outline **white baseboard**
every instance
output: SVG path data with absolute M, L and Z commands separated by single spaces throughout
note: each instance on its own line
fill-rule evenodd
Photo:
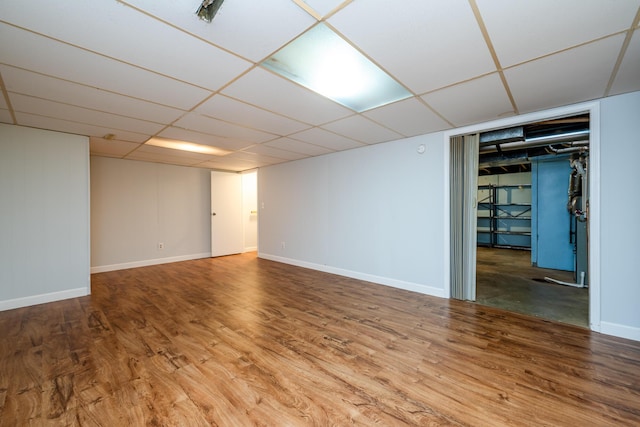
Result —
M 89 295 L 90 291 L 86 286 L 81 288 L 78 288 L 55 292 L 30 296 L 8 300 L 0 301 L 0 311 L 9 310 L 29 306 L 47 303 L 57 301 Z
M 258 250 L 258 247 L 256 246 L 254 247 L 245 247 L 244 250 L 245 254 L 247 252 L 253 252 Z
M 258 257 L 260 258 L 320 271 L 370 282 L 383 285 L 406 290 L 437 297 L 446 298 L 445 293 L 443 289 L 421 284 L 410 282 L 354 271 L 313 263 L 288 258 L 259 252 Z
M 640 341 L 640 328 L 623 325 L 609 322 L 601 321 L 600 326 L 600 331 L 601 333 L 631 340 Z
M 205 258 L 211 257 L 211 253 L 200 253 L 198 254 L 194 254 L 171 257 L 136 261 L 124 263 L 100 266 L 91 266 L 91 274 L 133 268 L 169 263 L 183 261 Z

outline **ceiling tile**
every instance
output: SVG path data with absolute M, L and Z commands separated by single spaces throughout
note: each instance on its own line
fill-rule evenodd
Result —
M 197 18 L 195 12 L 201 1 L 185 0 L 128 0 L 124 2 L 130 4 L 203 39 L 216 45 L 237 53 L 243 57 L 258 62 L 264 59 L 284 44 L 294 38 L 316 22 L 313 18 L 290 0 L 272 0 L 266 1 L 244 0 L 235 0 L 225 2 L 211 24 Z
M 515 113 L 498 73 L 490 75 L 459 84 L 421 96 L 428 104 L 444 117 L 457 126 L 461 126 L 491 120 Z
M 375 61 L 415 93 L 419 94 L 472 78 L 495 70 L 495 65 L 468 2 L 464 0 L 432 1 L 412 1 L 409 7 L 394 7 L 386 0 L 371 0 L 360 2 L 353 2 L 330 18 L 329 23 L 363 50 Z
M 314 156 L 326 154 L 333 152 L 333 150 L 323 147 L 288 138 L 281 138 L 262 144 L 264 145 L 309 156 Z
M 106 56 L 215 91 L 228 82 L 238 74 L 249 68 L 252 64 L 212 45 L 116 1 L 107 1 L 89 2 L 81 0 L 66 0 L 62 2 L 40 2 L 36 8 L 28 2 L 2 2 L 0 9 L 0 16 L 19 26 L 94 52 L 100 52 Z M 178 11 L 196 20 L 192 6 Z M 90 18 L 91 31 L 85 30 Z M 215 70 L 215 72 L 202 72 L 208 70 Z M 174 64 L 182 65 L 177 68 Z
M 164 156 L 176 158 L 189 159 L 193 163 L 211 160 L 221 156 L 213 156 L 213 155 L 174 149 L 143 144 L 139 147 L 126 158 L 134 157 L 142 154 L 147 155 Z
M 473 11 L 477 4 L 504 70 L 504 75 L 520 112 L 539 110 L 640 89 L 640 33 L 634 35 L 610 88 L 606 93 L 625 35 L 640 6 L 640 0 L 547 0 L 514 2 L 510 0 L 407 0 L 395 5 L 382 0 L 311 0 L 227 0 L 211 24 L 198 19 L 194 13 L 201 0 L 103 0 L 96 4 L 80 0 L 31 2 L 15 0 L 0 3 L 0 71 L 9 99 L 0 96 L 0 122 L 14 123 L 7 101 L 12 101 L 18 125 L 91 136 L 91 153 L 114 157 L 126 156 L 133 150 L 137 159 L 237 171 L 401 138 L 414 136 L 503 117 L 512 109 Z M 347 108 L 262 68 L 258 63 L 314 25 L 319 14 L 327 17 L 327 24 L 414 92 L 415 97 L 357 114 Z M 205 144 L 241 153 L 208 159 L 155 148 L 137 147 L 152 135 Z M 111 132 L 116 135 L 114 140 L 100 139 Z
M 276 138 L 276 135 L 271 134 L 233 124 L 212 118 L 200 115 L 196 113 L 189 113 L 184 116 L 174 123 L 174 126 L 186 129 L 228 138 L 243 140 L 252 143 L 258 143 L 270 140 Z
M 505 76 L 518 108 L 521 113 L 534 111 L 598 98 L 603 96 L 625 35 L 619 35 L 550 56 L 505 70 Z
M 109 133 L 113 133 L 113 129 L 100 126 L 87 124 L 30 114 L 16 112 L 17 125 L 57 131 L 80 135 L 101 137 Z M 149 135 L 119 130 L 116 134 L 119 140 L 142 143 L 148 139 Z
M 107 140 L 103 138 L 91 137 L 90 140 L 90 152 L 92 155 L 96 155 L 112 157 L 123 157 L 137 148 L 141 144 L 124 141 L 116 140 Z
M 259 144 L 243 150 L 245 152 L 264 155 L 285 160 L 295 160 L 307 157 L 309 156 L 302 154 L 273 147 L 263 144 Z
M 10 113 L 8 109 L 0 109 L 0 122 L 3 123 L 8 123 L 12 124 L 13 122 L 13 120 Z
M 125 159 L 152 162 L 178 165 L 189 166 L 198 166 L 204 162 L 215 161 L 224 157 L 214 156 L 191 152 L 171 149 L 160 147 L 143 145 L 126 156 Z
M 156 153 L 151 153 L 143 152 L 138 150 L 124 157 L 129 160 L 133 160 L 167 164 L 185 166 L 194 166 L 203 162 L 195 159 L 183 157 L 169 155 Z
M 12 40 L 12 43 L 0 43 L 0 56 L 4 64 L 26 69 L 55 77 L 153 102 L 188 110 L 208 96 L 210 92 L 200 88 L 95 54 L 4 24 L 0 23 L 0 40 Z
M 285 159 L 275 157 L 267 155 L 257 153 L 253 153 L 245 151 L 238 151 L 223 157 L 227 159 L 234 159 L 250 161 L 250 162 L 263 165 L 270 164 L 274 164 L 281 163 L 285 161 Z
M 373 144 L 402 138 L 402 135 L 388 129 L 370 120 L 363 116 L 355 115 L 322 126 L 322 128 L 361 142 L 368 144 Z
M 436 114 L 423 103 L 415 98 L 405 100 L 378 108 L 364 113 L 364 115 L 387 127 L 392 129 L 401 134 L 408 137 L 434 132 L 452 127 L 452 125 L 448 123 Z
M 209 134 L 202 133 L 174 127 L 169 127 L 158 134 L 159 137 L 167 138 L 213 146 L 227 150 L 239 150 L 254 145 L 250 142 L 229 138 L 222 137 Z
M 71 120 L 75 122 L 104 127 L 111 129 L 109 133 L 113 133 L 117 134 L 121 131 L 133 132 L 142 134 L 151 135 L 162 130 L 164 126 L 160 124 L 97 111 L 51 101 L 24 95 L 9 93 L 9 97 L 13 107 L 14 111 L 33 114 L 64 120 Z
M 28 95 L 35 96 L 77 106 L 144 120 L 160 122 L 161 123 L 174 121 L 184 113 L 182 110 L 176 109 L 137 99 L 74 83 L 11 67 L 0 65 L 0 70 L 8 91 Z
M 613 95 L 640 90 L 640 30 L 635 30 L 612 86 L 609 95 Z
M 354 114 L 351 110 L 284 79 L 277 76 L 261 68 L 256 68 L 223 90 L 223 94 L 236 98 L 281 115 L 310 124 L 321 124 Z
M 304 2 L 322 17 L 326 16 L 328 14 L 333 11 L 344 3 L 348 5 L 349 1 L 339 0 L 302 0 Z
M 526 2 L 507 0 L 476 0 L 485 25 L 499 60 L 503 68 L 574 46 L 617 32 L 629 29 L 640 4 L 640 0 L 611 1 L 593 0 L 539 0 Z
M 258 168 L 260 166 L 255 163 L 243 160 L 235 159 L 227 159 L 223 157 L 219 159 L 214 161 L 208 161 L 197 164 L 196 167 L 214 169 L 228 171 L 234 171 L 239 172 Z
M 222 95 L 216 95 L 198 107 L 195 111 L 205 115 L 218 118 L 226 121 L 236 123 L 248 127 L 283 136 L 309 128 L 309 125 L 290 119 L 236 100 Z
M 297 139 L 306 142 L 317 145 L 337 151 L 355 148 L 363 146 L 363 144 L 347 138 L 319 128 L 314 128 L 292 135 L 291 138 Z

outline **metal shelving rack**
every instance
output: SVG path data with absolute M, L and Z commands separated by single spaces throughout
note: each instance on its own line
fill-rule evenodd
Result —
M 478 201 L 478 246 L 531 250 L 531 203 L 500 202 L 499 191 L 505 191 L 509 200 L 511 199 L 511 191 L 515 190 L 531 189 L 531 184 L 507 185 L 489 185 L 478 185 L 479 192 L 484 190 L 488 191 L 487 196 Z

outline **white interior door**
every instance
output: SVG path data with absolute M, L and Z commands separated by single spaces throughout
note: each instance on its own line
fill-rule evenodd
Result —
M 242 208 L 242 175 L 235 173 L 230 173 L 211 171 L 211 257 L 242 253 L 244 248 L 243 239 Z

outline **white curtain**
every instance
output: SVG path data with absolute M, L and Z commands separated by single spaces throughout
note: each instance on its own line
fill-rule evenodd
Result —
M 458 299 L 475 301 L 476 295 L 476 250 L 477 238 L 476 234 L 477 224 L 477 183 L 479 134 L 461 136 L 455 136 L 450 139 L 450 222 L 451 226 L 450 245 L 450 258 L 451 296 Z

